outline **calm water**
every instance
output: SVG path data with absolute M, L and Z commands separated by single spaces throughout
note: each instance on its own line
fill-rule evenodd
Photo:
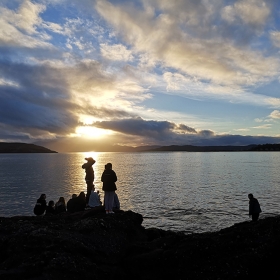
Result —
M 111 162 L 118 177 L 117 190 L 122 210 L 131 210 L 142 214 L 144 218 L 143 224 L 146 228 L 153 227 L 187 232 L 195 232 L 214 231 L 244 221 L 248 220 L 248 203 L 247 194 L 251 192 L 259 199 L 263 212 L 262 217 L 280 214 L 280 152 L 264 152 L 206 153 L 169 152 L 163 153 L 96 153 L 39 154 L 0 154 L 0 216 L 33 215 L 33 205 L 42 192 L 47 194 L 47 201 L 52 200 L 57 201 L 60 196 L 64 196 L 67 201 L 72 194 L 87 190 L 84 180 L 84 171 L 81 167 L 86 156 L 92 156 L 96 161 L 94 167 L 96 180 L 95 184 L 103 196 L 100 178 L 106 163 Z

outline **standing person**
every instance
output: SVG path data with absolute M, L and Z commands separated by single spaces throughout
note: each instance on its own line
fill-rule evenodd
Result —
M 39 198 L 36 203 L 33 211 L 35 215 L 43 215 L 45 212 L 47 205 L 46 200 L 46 196 L 45 194 L 41 194 Z
M 105 169 L 102 175 L 101 180 L 103 182 L 103 186 L 102 190 L 103 190 L 105 194 L 104 197 L 104 202 L 105 206 L 106 214 L 111 214 L 115 213 L 113 211 L 114 198 L 115 190 L 117 190 L 115 182 L 117 181 L 117 177 L 115 172 L 112 169 L 112 164 L 110 163 L 108 163 L 105 165 Z
M 249 193 L 251 194 L 248 194 L 249 202 L 249 216 L 253 217 L 252 218 L 252 221 L 257 221 L 259 217 L 259 215 L 262 211 L 260 207 L 260 205 L 257 199 L 255 198 L 254 198 L 253 194 Z
M 87 186 L 86 203 L 87 205 L 88 203 L 91 192 L 92 187 L 94 180 L 94 171 L 92 166 L 96 161 L 91 157 L 86 158 L 84 159 L 87 160 L 87 163 L 84 163 L 82 166 L 83 169 L 85 169 L 85 173 L 86 173 L 85 179 Z

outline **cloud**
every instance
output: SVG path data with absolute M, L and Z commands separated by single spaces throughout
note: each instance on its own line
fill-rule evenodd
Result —
M 0 44 L 3 46 L 7 46 L 19 48 L 19 47 L 34 48 L 42 48 L 53 49 L 53 46 L 47 42 L 51 37 L 46 33 L 38 30 L 43 23 L 43 22 L 39 14 L 46 10 L 46 6 L 41 4 L 35 4 L 27 0 L 23 0 L 21 4 L 16 11 L 5 8 L 0 6 Z
M 200 146 L 207 145 L 244 145 L 255 144 L 274 143 L 278 143 L 280 139 L 276 137 L 246 136 L 225 134 L 219 135 L 210 130 L 201 130 L 199 131 L 184 124 L 177 124 L 172 122 L 164 121 L 144 120 L 139 117 L 134 118 L 124 119 L 119 120 L 103 121 L 93 123 L 92 125 L 99 128 L 111 130 L 122 134 L 123 135 L 128 135 L 135 136 L 134 143 L 140 144 L 143 140 L 151 145 L 196 145 Z M 270 128 L 270 125 L 265 125 L 265 128 Z M 125 139 L 121 140 L 125 142 Z
M 258 27 L 263 27 L 266 22 L 266 21 L 270 14 L 270 8 L 267 4 L 267 3 L 262 0 L 241 0 L 237 1 L 232 5 L 225 6 L 222 11 L 222 18 L 227 21 L 231 23 L 241 20 L 240 24 L 249 24 Z
M 242 128 L 240 129 L 235 129 L 235 131 L 245 132 L 251 130 L 246 128 Z
M 132 54 L 133 53 L 124 46 L 120 44 L 111 45 L 105 44 L 100 44 L 101 52 L 102 56 L 107 59 L 115 61 L 122 61 L 124 62 L 131 61 L 133 57 Z
M 271 124 L 266 124 L 264 125 L 253 127 L 255 129 L 271 129 L 272 124 L 271 126 Z
M 280 119 L 280 111 L 278 110 L 274 110 L 268 117 L 269 117 L 273 119 Z
M 238 85 L 242 86 L 255 85 L 269 80 L 278 76 L 279 62 L 277 58 L 272 56 L 270 57 L 255 49 L 242 46 L 234 43 L 234 37 L 227 40 L 220 36 L 220 31 L 211 30 L 212 37 L 208 38 L 200 28 L 202 26 L 209 28 L 217 16 L 209 3 L 204 5 L 200 0 L 198 4 L 184 4 L 184 1 L 180 1 L 175 5 L 171 5 L 166 1 L 159 1 L 145 2 L 146 10 L 136 9 L 117 6 L 107 1 L 97 1 L 96 9 L 105 20 L 110 23 L 126 43 L 133 46 L 134 50 L 140 53 L 144 53 L 150 57 L 152 61 L 156 61 L 164 67 L 176 69 L 178 71 L 188 79 L 196 79 L 205 82 L 223 85 Z M 239 3 L 240 9 L 246 8 L 241 17 L 247 24 L 252 23 L 261 24 L 267 17 L 269 13 L 269 8 L 256 1 L 243 1 Z M 246 14 L 251 8 L 256 10 L 258 17 L 247 19 Z M 195 29 L 195 37 L 189 30 L 190 26 Z M 202 13 L 209 10 L 208 4 L 212 13 Z M 186 7 L 190 8 L 187 14 Z M 246 26 L 241 28 L 246 30 Z M 150 13 L 147 12 L 148 6 Z
M 41 19 L 39 15 L 39 14 L 43 12 L 46 8 L 44 5 L 40 4 L 35 4 L 28 0 L 24 0 L 16 12 L 4 8 L 0 8 L 0 13 L 2 17 L 2 19 L 11 24 L 15 26 L 21 30 L 27 32 L 25 33 L 32 34 L 37 33 L 36 28 L 41 23 Z
M 274 46 L 278 48 L 280 48 L 280 32 L 278 31 L 271 31 L 270 34 L 270 39 L 271 39 Z

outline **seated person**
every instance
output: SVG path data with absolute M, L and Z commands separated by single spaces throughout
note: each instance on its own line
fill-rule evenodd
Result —
M 61 213 L 66 212 L 66 205 L 64 197 L 60 197 L 56 204 L 55 205 L 55 210 L 56 214 L 57 214 Z
M 73 199 L 74 208 L 74 212 L 83 211 L 85 210 L 86 204 L 86 197 L 84 192 L 80 192 L 79 196 Z
M 75 204 L 74 199 L 78 197 L 77 196 L 76 194 L 73 194 L 71 199 L 67 202 L 67 212 L 72 213 L 76 212 L 75 211 Z
M 45 194 L 41 194 L 40 198 L 38 199 L 36 203 L 33 211 L 35 215 L 43 215 L 45 213 L 46 207 L 47 206 L 46 203 L 46 196 Z
M 46 208 L 46 215 L 51 215 L 56 214 L 55 209 L 55 205 L 53 200 L 50 200 L 47 207 Z
M 93 184 L 92 187 L 91 193 L 89 199 L 88 206 L 91 208 L 99 206 L 103 205 L 102 204 L 100 200 L 100 196 L 99 196 L 98 192 L 95 192 L 95 187 Z

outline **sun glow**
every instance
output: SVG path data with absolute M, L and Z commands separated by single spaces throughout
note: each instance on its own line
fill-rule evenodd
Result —
M 92 126 L 88 126 L 86 125 L 84 126 L 80 126 L 76 128 L 76 134 L 83 137 L 93 138 L 101 138 L 107 135 L 109 135 L 113 133 L 109 130 L 106 130 L 98 128 Z

